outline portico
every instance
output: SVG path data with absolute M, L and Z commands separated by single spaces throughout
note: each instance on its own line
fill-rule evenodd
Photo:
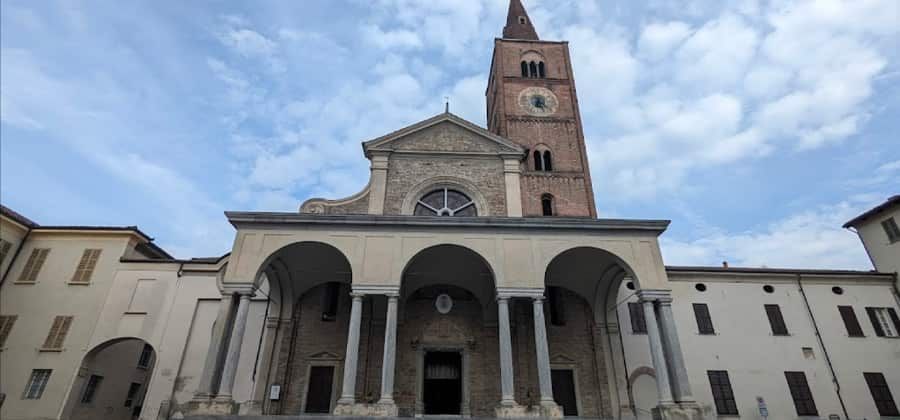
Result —
M 553 375 L 574 382 L 580 416 L 610 416 L 619 414 L 618 392 L 610 373 L 621 360 L 602 333 L 590 333 L 590 340 L 570 341 L 566 328 L 599 332 L 615 321 L 607 318 L 611 295 L 626 277 L 636 284 L 648 310 L 648 324 L 660 325 L 650 337 L 655 367 L 660 388 L 660 404 L 674 407 L 691 402 L 675 330 L 667 308 L 666 279 L 656 239 L 669 222 L 560 218 L 552 219 L 464 217 L 351 216 L 267 213 L 227 213 L 238 232 L 234 251 L 222 282 L 223 300 L 202 383 L 196 399 L 222 411 L 290 415 L 308 411 L 316 398 L 330 399 L 329 411 L 341 415 L 394 416 L 437 414 L 510 417 L 562 417 L 563 407 L 554 400 Z M 252 403 L 228 407 L 233 373 L 227 361 L 240 355 L 245 316 L 240 304 L 261 289 L 270 297 L 272 325 L 263 332 L 260 368 Z M 428 394 L 436 389 L 459 390 L 458 408 L 430 406 Z M 310 393 L 310 383 L 330 374 L 328 382 L 336 392 L 325 396 Z M 585 307 L 587 312 L 574 312 L 560 325 L 557 299 L 565 299 L 565 308 Z M 270 398 L 273 384 L 282 392 L 278 399 Z M 557 376 L 560 363 L 571 373 Z

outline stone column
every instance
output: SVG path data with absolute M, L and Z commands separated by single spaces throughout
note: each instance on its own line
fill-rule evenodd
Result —
M 508 305 L 509 301 L 509 297 L 502 296 L 497 298 L 498 306 L 498 329 L 500 360 L 501 382 L 501 405 L 508 406 L 513 406 L 516 404 L 514 396 L 514 379 L 511 342 L 511 336 Z
M 671 307 L 672 298 L 668 296 L 658 298 L 659 329 L 660 328 L 665 351 L 667 364 L 669 368 L 673 396 L 676 402 L 694 402 L 680 344 Z
M 233 387 L 241 351 L 241 346 L 248 316 L 249 310 L 250 299 L 252 292 L 241 292 L 237 312 L 234 323 L 231 337 L 229 342 L 228 351 L 222 373 L 222 377 L 217 398 L 220 399 L 231 399 Z
M 395 369 L 396 349 L 397 317 L 398 294 L 389 294 L 387 297 L 387 308 L 385 328 L 385 334 L 382 369 L 381 394 L 379 404 L 387 405 L 394 404 L 393 395 Z
M 225 339 L 228 336 L 230 329 L 233 302 L 233 298 L 231 294 L 224 294 L 221 299 L 216 322 L 214 324 L 210 343 L 201 378 L 194 399 L 204 399 L 209 398 L 215 395 L 215 389 L 217 372 L 219 363 L 223 356 Z
M 533 307 L 534 329 L 535 344 L 540 394 L 540 405 L 555 404 L 552 391 L 551 375 L 551 371 L 544 313 L 543 308 L 543 301 L 544 297 L 533 297 Z
M 364 295 L 357 293 L 351 293 L 352 301 L 351 314 L 344 365 L 342 389 L 342 393 L 338 403 L 344 405 L 351 405 L 355 403 L 355 389 L 357 372 L 362 304 Z
M 673 401 L 668 376 L 668 371 L 654 309 L 652 300 L 640 294 L 640 299 L 643 306 L 652 359 L 656 378 L 659 400 L 659 404 L 671 404 Z

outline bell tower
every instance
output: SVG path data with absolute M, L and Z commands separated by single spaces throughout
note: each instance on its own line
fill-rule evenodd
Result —
M 523 214 L 527 216 L 597 217 L 583 132 L 567 42 L 540 40 L 528 15 L 520 0 L 511 0 L 502 38 L 496 38 L 486 96 L 488 129 L 519 144 L 528 149 L 528 157 L 522 164 L 521 186 Z

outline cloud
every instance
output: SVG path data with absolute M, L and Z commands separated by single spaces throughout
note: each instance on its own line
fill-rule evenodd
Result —
M 417 33 L 409 30 L 394 30 L 384 31 L 376 25 L 365 25 L 362 30 L 361 35 L 364 40 L 382 49 L 414 49 L 421 48 L 423 44 Z
M 640 35 L 638 42 L 638 54 L 644 58 L 655 61 L 665 57 L 674 50 L 674 48 L 690 35 L 691 30 L 687 23 L 676 21 L 661 23 L 652 23 L 645 26 Z
M 844 223 L 877 203 L 857 198 L 831 205 L 826 205 L 796 213 L 756 230 L 740 232 L 719 231 L 707 234 L 693 240 L 681 240 L 664 237 L 660 241 L 666 264 L 673 265 L 717 265 L 726 260 L 731 266 L 804 268 L 809 267 L 825 269 L 853 269 L 868 270 L 873 268 L 856 234 L 839 227 Z

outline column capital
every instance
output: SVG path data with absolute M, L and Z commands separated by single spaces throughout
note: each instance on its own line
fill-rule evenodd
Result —
M 636 295 L 641 302 L 666 301 L 671 302 L 671 291 L 662 289 L 641 289 L 636 291 Z
M 536 305 L 543 304 L 543 301 L 547 299 L 543 296 L 532 296 L 533 302 Z
M 223 296 L 228 295 L 229 297 L 236 294 L 240 296 L 246 296 L 253 297 L 255 293 L 256 289 L 253 285 L 241 285 L 237 286 L 229 285 L 224 285 L 222 292 Z
M 395 295 L 399 295 L 400 289 L 400 285 L 352 285 L 352 293 L 357 293 L 369 295 L 382 295 L 389 296 L 393 294 Z
M 518 297 L 526 298 L 543 297 L 544 295 L 544 288 L 519 288 L 503 287 L 501 288 L 497 288 L 497 294 L 498 300 L 501 296 L 507 298 Z
M 358 300 L 361 301 L 366 294 L 364 293 L 353 291 L 355 292 L 351 292 L 350 295 L 353 299 L 354 301 Z

